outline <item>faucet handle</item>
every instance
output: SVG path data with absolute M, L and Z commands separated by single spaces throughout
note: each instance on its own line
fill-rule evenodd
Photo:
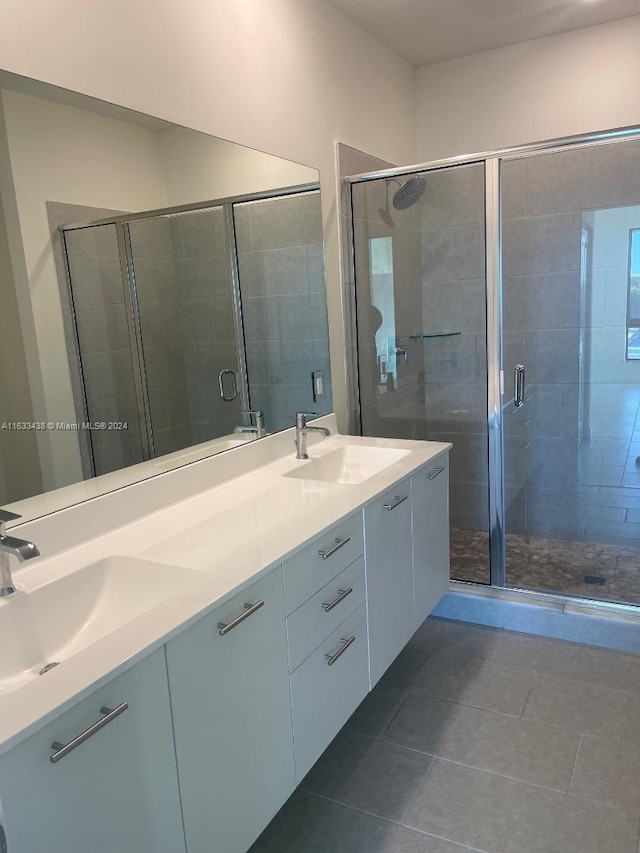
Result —
M 243 410 L 240 414 L 244 416 L 249 416 L 250 421 L 254 415 L 257 423 L 259 419 L 264 419 L 264 412 L 261 410 Z
M 14 521 L 19 519 L 23 516 L 1 508 L 0 509 L 0 536 L 4 536 L 6 534 L 6 530 L 5 526 L 7 522 Z
M 309 416 L 313 416 L 317 414 L 316 412 L 306 411 L 297 411 L 296 414 L 296 427 L 301 429 L 306 426 L 306 418 Z

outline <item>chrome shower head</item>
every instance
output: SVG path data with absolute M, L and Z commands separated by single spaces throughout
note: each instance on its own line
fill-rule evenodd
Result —
M 426 180 L 422 177 L 413 177 L 408 179 L 405 183 L 395 182 L 400 183 L 400 187 L 395 193 L 393 197 L 393 205 L 396 210 L 405 210 L 417 203 L 425 192 L 426 186 Z

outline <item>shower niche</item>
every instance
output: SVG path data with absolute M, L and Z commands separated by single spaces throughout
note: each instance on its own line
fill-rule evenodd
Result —
M 315 187 L 295 187 L 253 196 L 131 215 L 122 212 L 48 203 L 51 228 L 59 234 L 58 270 L 76 419 L 90 428 L 78 430 L 84 478 L 105 474 L 138 463 L 156 460 L 158 468 L 234 447 L 248 440 L 252 434 L 234 430 L 252 423 L 251 411 L 262 411 L 269 434 L 292 425 L 296 409 L 313 410 L 321 414 L 332 411 L 320 195 Z M 320 370 L 326 378 L 322 396 L 315 393 L 311 375 Z

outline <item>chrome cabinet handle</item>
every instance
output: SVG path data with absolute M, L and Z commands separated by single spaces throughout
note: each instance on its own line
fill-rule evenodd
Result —
M 385 510 L 390 511 L 394 509 L 402 503 L 408 499 L 408 495 L 402 496 L 395 496 L 393 502 L 383 504 L 383 507 Z
M 236 374 L 234 370 L 230 369 L 224 369 L 219 372 L 218 376 L 220 396 L 223 401 L 228 402 L 235 400 L 238 395 L 238 388 Z M 226 396 L 224 389 L 224 376 L 230 375 L 232 379 L 232 392 L 231 396 Z
M 339 650 L 333 655 L 329 654 L 325 654 L 325 659 L 330 667 L 332 666 L 356 640 L 356 636 L 353 635 L 347 638 L 343 638 L 341 641 L 341 646 Z
M 242 622 L 260 609 L 264 604 L 264 600 L 261 600 L 254 604 L 253 605 L 245 603 L 245 610 L 238 616 L 229 623 L 219 623 L 217 625 L 220 636 L 224 636 L 236 627 Z
M 440 467 L 436 467 L 430 472 L 426 474 L 426 477 L 431 480 L 435 479 L 438 476 L 445 470 L 444 466 Z
M 524 397 L 525 393 L 525 368 L 523 364 L 519 364 L 515 366 L 514 375 L 514 404 L 517 409 L 523 406 L 525 401 Z
M 321 607 L 326 611 L 324 612 L 329 612 L 334 609 L 337 605 L 353 592 L 353 588 L 349 588 L 345 589 L 338 589 L 338 596 L 332 601 L 328 603 L 322 603 Z
M 324 560 L 329 558 L 350 541 L 350 537 L 347 536 L 341 539 L 336 537 L 335 544 L 328 549 L 323 549 L 318 551 L 318 555 Z
M 51 745 L 51 749 L 57 750 L 50 756 L 50 762 L 55 764 L 95 734 L 128 709 L 128 702 L 125 701 L 115 708 L 111 709 L 104 707 L 100 707 L 100 713 L 104 715 L 103 717 L 65 745 L 55 740 Z

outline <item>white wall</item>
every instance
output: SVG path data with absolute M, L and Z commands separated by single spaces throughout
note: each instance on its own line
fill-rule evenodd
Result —
M 640 78 L 640 20 L 639 16 L 423 67 L 418 73 L 418 160 L 423 161 L 495 149 L 587 132 L 640 124 L 640 100 L 637 83 Z
M 170 206 L 264 191 L 279 187 L 318 182 L 318 170 L 203 134 L 198 134 L 183 128 L 174 128 L 157 133 L 165 175 L 168 201 Z
M 326 244 L 328 299 L 335 401 L 344 425 L 346 421 L 346 395 L 333 140 L 340 140 L 396 163 L 415 161 L 415 70 L 322 0 L 192 0 L 178 5 L 174 0 L 112 0 L 107 4 L 80 0 L 60 0 L 56 4 L 4 2 L 0 10 L 0 68 L 79 91 L 320 169 Z
M 12 273 L 2 205 L 0 203 L 0 267 L 2 326 L 0 337 L 0 424 L 15 421 L 33 421 L 33 412 L 29 390 L 26 361 L 23 355 L 23 339 L 15 289 L 11 286 Z M 42 485 L 35 433 L 16 432 L 0 427 L 0 506 L 20 497 L 25 497 L 41 491 Z

